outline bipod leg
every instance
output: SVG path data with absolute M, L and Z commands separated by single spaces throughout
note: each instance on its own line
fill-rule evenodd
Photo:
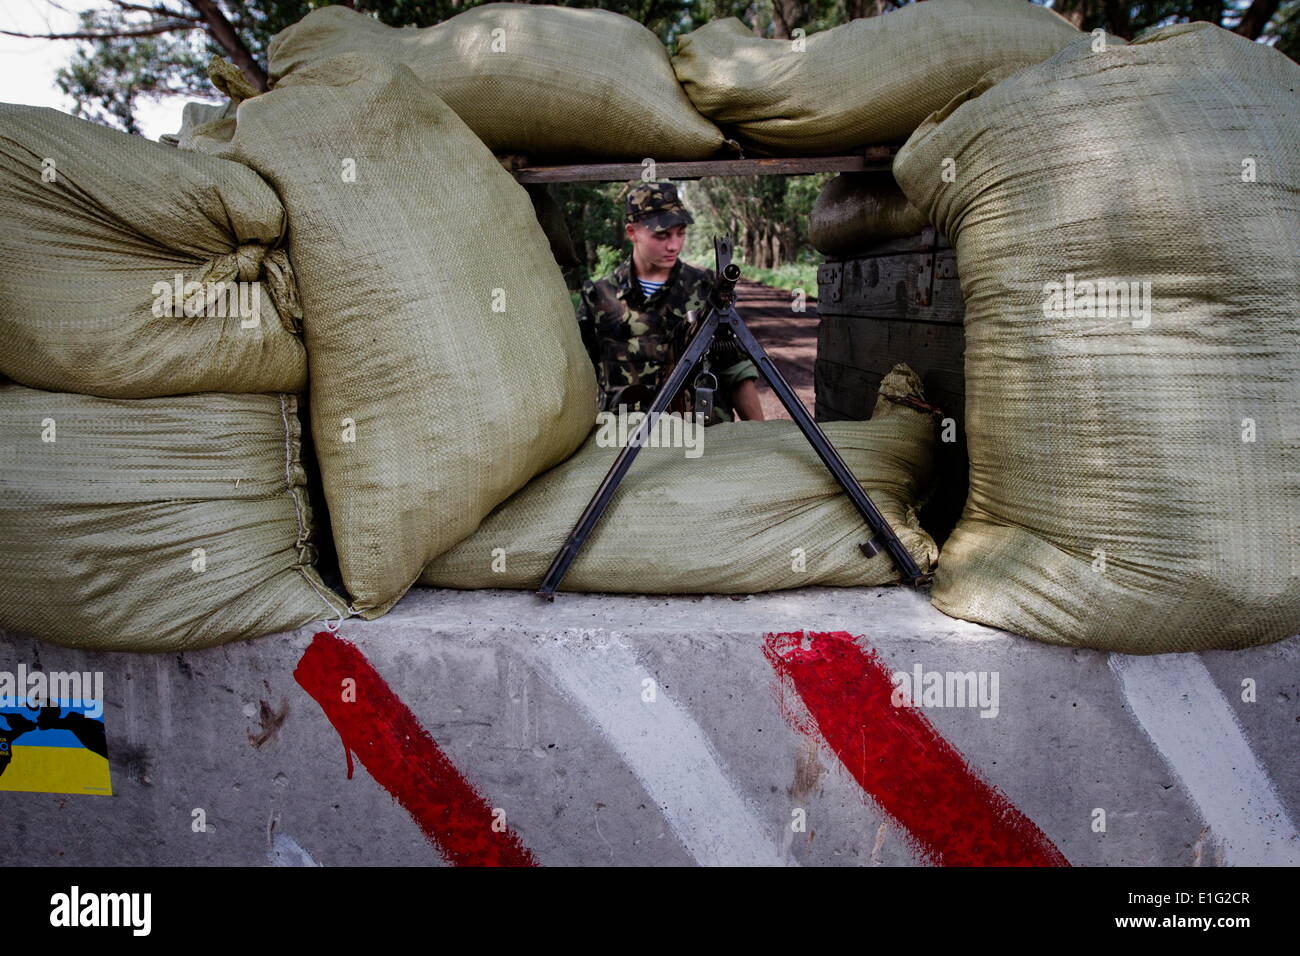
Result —
M 617 488 L 669 404 L 684 384 L 691 370 L 711 346 L 719 324 L 718 311 L 711 308 L 668 378 L 658 392 L 635 433 L 621 450 L 610 469 L 550 565 L 537 592 L 538 596 L 552 602 L 556 589 L 610 502 Z
M 823 462 L 849 497 L 872 531 L 872 538 L 859 546 L 868 557 L 879 552 L 881 544 L 888 551 L 904 580 L 911 586 L 919 586 L 929 582 L 931 575 L 922 571 L 843 461 L 839 454 L 783 377 L 766 351 L 750 331 L 733 306 L 722 320 L 730 328 Z

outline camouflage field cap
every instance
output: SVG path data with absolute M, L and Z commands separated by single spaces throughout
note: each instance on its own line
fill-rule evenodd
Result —
M 627 222 L 644 225 L 654 230 L 665 229 L 681 224 L 691 224 L 694 220 L 683 204 L 677 186 L 669 182 L 657 183 L 642 183 L 629 192 L 627 199 Z

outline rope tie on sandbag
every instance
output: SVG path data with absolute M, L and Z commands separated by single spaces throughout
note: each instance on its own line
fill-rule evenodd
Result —
M 340 628 L 343 621 L 350 617 L 360 615 L 360 610 L 355 608 L 349 603 L 344 612 L 340 612 L 340 617 L 337 619 L 331 619 L 324 622 L 326 629 L 332 633 L 336 633 Z
M 258 243 L 244 243 L 231 252 L 216 256 L 201 269 L 196 278 L 203 287 L 184 299 L 188 311 L 192 304 L 196 314 L 202 314 L 198 307 L 213 293 L 209 284 L 235 282 L 254 282 L 260 279 L 280 318 L 281 325 L 289 332 L 300 334 L 302 325 L 302 311 L 296 288 L 296 280 L 286 250 L 278 247 L 269 251 L 265 245 Z
M 311 575 L 304 575 L 304 577 L 322 600 L 339 617 L 326 619 L 322 622 L 325 628 L 332 633 L 336 633 L 340 628 L 342 623 L 349 618 L 361 614 L 360 610 L 355 608 L 350 602 L 345 602 L 342 611 L 337 607 L 335 601 L 335 595 L 327 590 L 323 590 L 313 579 Z
M 213 56 L 208 65 L 207 70 L 209 78 L 215 87 L 231 99 L 237 105 L 244 100 L 257 96 L 261 93 L 234 64 L 219 56 Z
M 282 325 L 289 331 L 299 335 L 302 330 L 302 309 L 297 293 L 296 279 L 286 249 L 276 248 L 266 255 L 263 261 L 264 278 L 269 294 L 279 313 Z
M 223 268 L 241 281 L 255 281 L 261 269 L 262 263 L 266 255 L 266 249 L 263 245 L 251 243 L 239 245 L 232 253 L 214 260 L 214 264 L 226 260 L 219 268 Z

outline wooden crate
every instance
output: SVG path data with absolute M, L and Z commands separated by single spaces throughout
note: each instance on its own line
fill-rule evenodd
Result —
M 954 424 L 954 442 L 941 444 L 936 494 L 921 516 L 923 525 L 938 539 L 945 539 L 960 514 L 967 488 L 967 460 L 964 436 L 963 303 L 953 249 L 930 229 L 917 236 L 876 245 L 851 258 L 830 260 L 819 266 L 819 339 L 815 372 L 816 418 L 820 421 L 869 419 L 879 382 L 896 363 L 905 362 L 921 376 L 928 401 L 941 407 Z

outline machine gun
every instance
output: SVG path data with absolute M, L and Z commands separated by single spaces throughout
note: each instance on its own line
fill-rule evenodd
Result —
M 747 357 L 745 350 L 728 325 L 719 323 L 712 343 L 687 374 L 685 385 L 669 403 L 668 412 L 686 417 L 694 411 L 701 423 L 710 422 L 715 410 L 715 395 L 719 388 L 719 380 L 716 372 L 734 365 Z M 686 320 L 677 324 L 671 331 L 667 345 L 665 367 L 674 368 L 684 355 L 699 327 L 700 315 L 694 310 L 686 313 Z
M 731 261 L 732 238 L 715 236 L 716 278 L 702 313 L 688 313 L 688 321 L 696 330 L 634 433 L 624 446 L 551 564 L 537 592 L 543 599 L 553 600 L 556 589 L 597 522 L 661 416 L 682 389 L 697 364 L 706 359 L 717 342 L 720 351 L 734 353 L 733 341 L 756 365 L 813 448 L 846 493 L 871 530 L 871 536 L 858 546 L 868 558 L 883 549 L 889 552 L 903 580 L 916 588 L 929 582 L 932 574 L 923 573 L 800 401 L 759 342 L 752 335 L 734 307 L 735 287 L 742 270 Z M 697 413 L 712 398 L 706 387 L 698 385 L 698 375 L 695 385 Z

